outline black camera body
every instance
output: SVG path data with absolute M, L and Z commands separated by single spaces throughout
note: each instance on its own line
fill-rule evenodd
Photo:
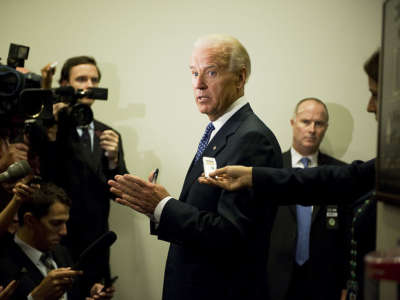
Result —
M 41 85 L 41 76 L 34 73 L 24 73 L 17 71 L 17 67 L 24 67 L 24 62 L 28 57 L 29 51 L 29 47 L 11 43 L 7 60 L 7 66 L 0 64 L 0 119 L 13 119 L 17 116 L 17 119 L 37 118 L 40 113 L 39 111 L 43 110 L 44 99 L 49 99 L 50 95 L 47 91 L 37 92 L 32 95 L 22 93 L 27 89 L 40 89 Z
M 61 88 L 54 89 L 54 94 L 57 95 L 54 99 L 54 103 L 61 102 L 68 103 L 68 107 L 65 109 L 66 113 L 65 117 L 61 118 L 61 122 L 68 122 L 72 127 L 81 126 L 85 126 L 90 124 L 93 120 L 93 113 L 89 105 L 84 104 L 77 101 L 82 98 L 88 98 L 100 100 L 107 100 L 108 96 L 108 89 L 104 88 L 89 88 L 86 90 L 75 90 L 72 86 L 59 87 Z

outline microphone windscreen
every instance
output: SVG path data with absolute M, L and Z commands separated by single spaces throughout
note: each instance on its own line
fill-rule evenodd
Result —
M 16 162 L 9 166 L 7 171 L 9 175 L 10 179 L 19 178 L 24 177 L 32 172 L 32 170 L 29 164 L 26 160 L 23 160 Z

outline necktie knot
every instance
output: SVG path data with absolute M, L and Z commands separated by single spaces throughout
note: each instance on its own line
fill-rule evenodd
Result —
M 52 262 L 53 260 L 51 252 L 46 252 L 41 254 L 40 260 L 44 265 L 47 269 L 48 272 L 54 269 L 56 269 L 55 268 Z
M 304 168 L 308 168 L 310 163 L 310 159 L 306 157 L 302 157 L 300 160 L 301 163 L 303 164 Z
M 211 133 L 215 128 L 211 121 L 207 126 L 205 131 L 199 144 L 197 152 L 195 156 L 195 162 L 197 162 L 199 160 L 207 146 L 210 139 Z

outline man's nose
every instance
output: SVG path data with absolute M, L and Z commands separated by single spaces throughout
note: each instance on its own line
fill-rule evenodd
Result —
M 311 122 L 308 127 L 308 131 L 312 133 L 314 133 L 316 129 L 316 124 L 313 122 Z
M 86 88 L 90 88 L 94 87 L 94 83 L 93 83 L 92 79 L 88 79 L 87 82 Z
M 59 232 L 60 235 L 62 236 L 66 236 L 67 234 L 67 228 L 66 224 L 63 224 Z
M 198 74 L 200 75 L 195 79 L 195 88 L 198 89 L 203 89 L 207 88 L 207 85 L 204 79 L 204 76 L 202 74 Z
M 367 111 L 371 113 L 376 113 L 377 111 L 377 105 L 376 101 L 374 97 L 371 97 L 368 103 L 367 107 Z

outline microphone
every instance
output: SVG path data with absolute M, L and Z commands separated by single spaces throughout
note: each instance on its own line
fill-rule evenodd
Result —
M 8 181 L 9 180 L 14 179 L 18 179 L 24 177 L 32 172 L 32 170 L 29 164 L 26 160 L 21 160 L 10 165 L 6 171 L 0 174 L 0 182 Z
M 86 248 L 80 255 L 77 262 L 76 262 L 72 268 L 72 269 L 77 270 L 81 269 L 83 267 L 85 259 L 90 256 L 97 252 L 104 250 L 109 247 L 116 241 L 117 237 L 117 235 L 112 231 L 108 231 L 102 235 Z

